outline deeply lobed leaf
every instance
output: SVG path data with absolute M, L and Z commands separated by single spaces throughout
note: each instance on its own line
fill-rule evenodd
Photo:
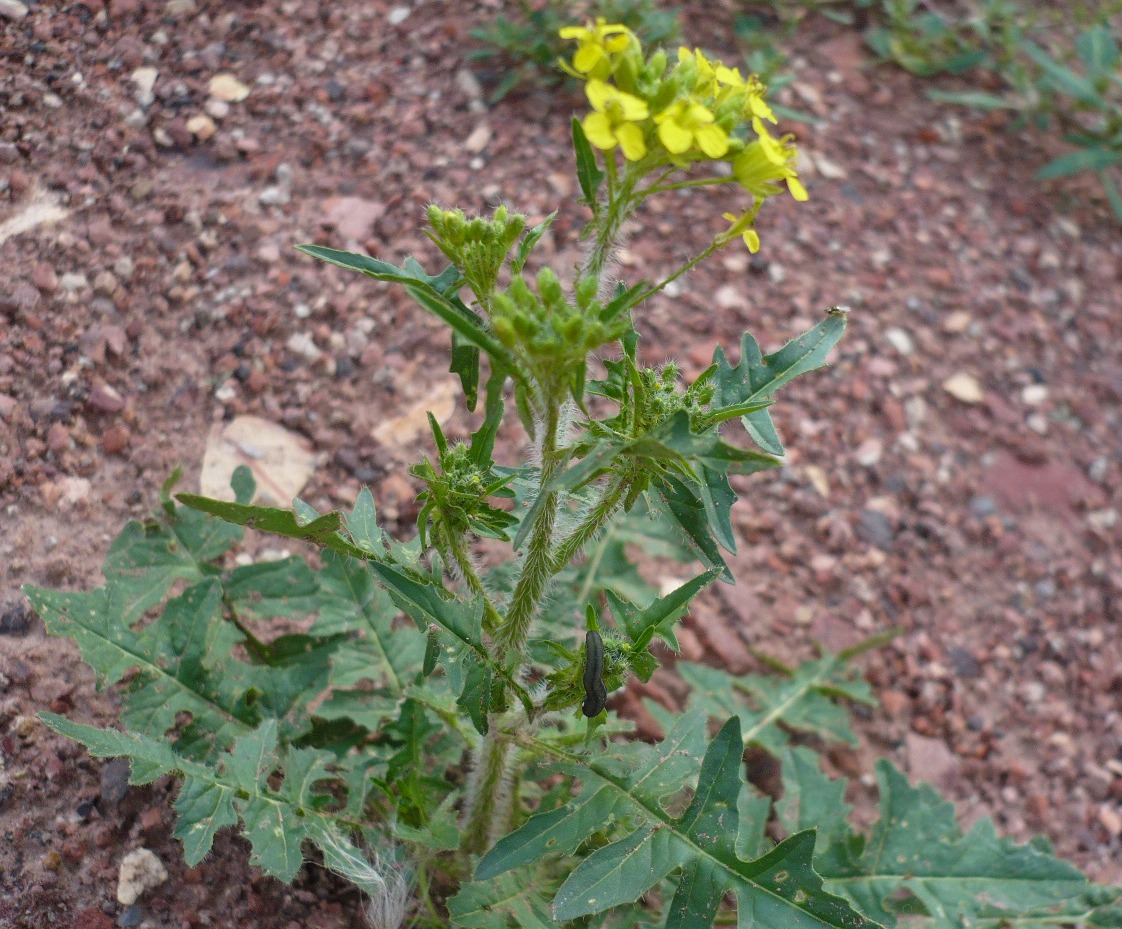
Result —
M 488 879 L 549 854 L 572 854 L 593 833 L 618 821 L 627 825 L 628 834 L 591 852 L 569 875 L 552 900 L 556 920 L 575 919 L 636 900 L 675 870 L 681 873 L 669 910 L 667 927 L 701 929 L 710 925 L 727 892 L 736 894 L 739 926 L 772 925 L 866 929 L 875 926 L 840 898 L 826 892 L 811 866 L 815 835 L 810 831 L 797 834 L 754 860 L 744 860 L 738 853 L 761 842 L 765 805 L 748 802 L 742 771 L 743 741 L 738 718 L 729 720 L 699 760 L 705 734 L 698 714 L 686 714 L 660 746 L 631 748 L 640 755 L 622 764 L 614 758 L 569 756 L 563 767 L 585 783 L 581 794 L 567 805 L 533 817 L 484 856 L 475 872 L 477 880 Z M 665 799 L 678 791 L 686 771 L 696 771 L 701 762 L 692 801 L 683 816 L 673 817 L 664 806 Z M 741 813 L 759 819 L 742 836 Z
M 757 745 L 777 755 L 788 743 L 787 729 L 811 733 L 826 738 L 856 744 L 857 739 L 851 728 L 847 711 L 834 701 L 838 697 L 871 705 L 874 701 L 868 684 L 848 668 L 843 657 L 828 656 L 801 665 L 785 678 L 755 675 L 736 676 L 709 666 L 686 662 L 677 663 L 677 671 L 691 688 L 690 707 L 704 711 L 711 717 L 721 719 L 733 714 L 739 718 L 745 743 Z
M 128 757 L 132 764 L 131 783 L 144 784 L 166 775 L 182 775 L 184 784 L 174 805 L 179 815 L 174 834 L 183 841 L 187 864 L 196 865 L 209 851 L 218 830 L 241 823 L 242 830 L 252 845 L 252 862 L 271 875 L 290 883 L 304 860 L 303 845 L 308 840 L 320 846 L 330 867 L 331 856 L 345 853 L 359 858 L 363 857 L 347 838 L 351 825 L 344 817 L 322 812 L 324 795 L 313 788 L 321 782 L 338 780 L 330 767 L 339 764 L 335 756 L 307 749 L 278 752 L 276 722 L 271 720 L 235 740 L 231 751 L 219 754 L 207 765 L 179 756 L 167 742 L 133 732 L 106 730 L 75 723 L 54 714 L 44 713 L 41 718 L 51 729 L 84 744 L 96 757 Z M 267 785 L 269 776 L 283 771 L 284 780 L 276 790 Z

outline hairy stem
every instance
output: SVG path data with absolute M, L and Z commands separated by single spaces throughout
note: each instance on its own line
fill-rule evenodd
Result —
M 580 277 L 593 276 L 599 280 L 603 291 L 603 272 L 613 252 L 619 243 L 619 238 L 623 226 L 642 198 L 634 197 L 634 187 L 639 174 L 629 167 L 617 183 L 614 161 L 609 158 L 606 163 L 609 167 L 608 176 L 609 181 L 607 202 L 597 227 L 593 245 L 580 270 Z
M 628 478 L 618 476 L 602 489 L 600 497 L 573 532 L 558 545 L 553 558 L 553 573 L 563 570 L 584 547 L 598 533 L 614 512 L 631 482 Z
M 476 751 L 467 788 L 461 850 L 468 854 L 481 855 L 499 838 L 505 834 L 509 825 L 512 798 L 508 774 L 508 761 L 513 748 L 509 734 L 494 723 Z
M 448 553 L 471 592 L 482 598 L 484 606 L 483 625 L 487 631 L 492 632 L 501 624 L 502 618 L 489 596 L 471 561 L 463 535 L 456 532 L 442 516 L 443 536 L 447 544 Z
M 553 571 L 552 550 L 558 507 L 557 493 L 549 492 L 543 502 L 531 533 L 527 554 L 512 595 L 506 618 L 495 637 L 502 659 L 511 654 L 522 656 L 532 620 Z M 557 438 L 559 418 L 559 404 L 547 399 L 546 421 L 543 425 L 541 452 L 540 494 L 558 467 Z

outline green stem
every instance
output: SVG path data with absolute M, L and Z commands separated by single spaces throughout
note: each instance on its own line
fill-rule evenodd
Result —
M 566 539 L 559 544 L 553 558 L 553 573 L 563 570 L 584 547 L 599 531 L 615 510 L 630 484 L 630 479 L 623 476 L 616 476 L 603 490 L 598 501 L 588 512 L 583 520 Z
M 609 157 L 606 161 L 608 184 L 608 198 L 597 229 L 593 246 L 580 271 L 580 277 L 594 276 L 597 280 L 601 279 L 606 264 L 617 244 L 622 227 L 642 199 L 634 195 L 634 187 L 641 175 L 631 166 L 626 169 L 622 178 L 618 178 L 614 160 Z
M 703 251 L 688 261 L 667 277 L 657 284 L 653 285 L 634 300 L 632 305 L 639 305 L 699 264 L 720 249 L 727 243 L 718 238 Z
M 513 748 L 509 733 L 501 729 L 494 720 L 487 734 L 477 750 L 467 787 L 466 808 L 460 849 L 467 854 L 480 855 L 505 833 L 509 824 L 511 804 L 511 793 L 507 775 L 509 757 Z
M 501 660 L 512 654 L 521 658 L 534 614 L 553 573 L 551 553 L 558 509 L 558 498 L 556 492 L 549 492 L 543 501 L 531 533 L 528 551 L 512 596 L 506 618 L 495 638 Z M 557 435 L 559 420 L 559 404 L 552 398 L 546 398 L 546 420 L 543 426 L 541 453 L 542 458 L 539 491 L 547 485 L 559 464 L 557 449 Z
M 672 184 L 665 184 L 656 183 L 642 190 L 638 196 L 645 198 L 654 194 L 677 190 L 730 183 L 731 177 L 713 177 L 679 182 Z
M 482 598 L 484 607 L 483 624 L 488 631 L 493 631 L 502 623 L 502 617 L 490 599 L 482 582 L 475 570 L 466 547 L 464 536 L 454 531 L 441 513 L 442 534 L 447 544 L 448 552 L 471 592 Z

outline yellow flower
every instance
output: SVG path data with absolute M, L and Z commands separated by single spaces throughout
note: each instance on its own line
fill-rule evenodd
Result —
M 750 75 L 749 79 L 742 85 L 747 92 L 746 107 L 746 114 L 754 118 L 764 119 L 774 124 L 778 123 L 776 117 L 764 98 L 766 88 L 755 75 Z
M 642 129 L 637 123 L 649 117 L 649 108 L 643 100 L 597 79 L 591 79 L 586 86 L 586 93 L 594 111 L 582 120 L 582 127 L 590 143 L 605 151 L 613 150 L 618 144 L 628 160 L 636 161 L 642 158 L 647 152 Z
M 714 65 L 706 57 L 700 49 L 695 49 L 692 53 L 685 47 L 679 47 L 679 65 L 687 65 L 691 62 L 696 70 L 697 78 L 693 88 L 694 92 L 699 95 L 704 96 L 711 94 L 715 86 L 716 78 L 716 73 Z
M 575 40 L 580 43 L 572 63 L 574 69 L 580 74 L 586 75 L 594 71 L 601 62 L 606 62 L 611 56 L 626 49 L 632 36 L 631 32 L 626 26 L 618 24 L 607 24 L 603 17 L 597 17 L 595 23 L 589 23 L 586 27 L 574 26 L 564 27 L 559 32 L 560 37 L 567 40 Z
M 734 87 L 740 87 L 744 85 L 745 81 L 741 76 L 738 68 L 729 68 L 722 64 L 718 64 L 715 69 L 715 78 L 718 83 Z
M 726 241 L 737 235 L 741 235 L 750 253 L 754 254 L 758 252 L 760 247 L 760 239 L 758 234 L 752 226 L 755 216 L 755 210 L 751 210 L 738 217 L 731 213 L 724 213 L 723 218 L 733 223 L 732 227 L 723 234 L 722 238 Z
M 716 124 L 714 115 L 708 108 L 693 99 L 677 101 L 655 116 L 659 137 L 667 151 L 674 155 L 680 155 L 696 144 L 709 158 L 720 158 L 729 150 L 728 134 Z
M 757 117 L 752 124 L 758 136 L 757 141 L 747 145 L 734 161 L 733 172 L 739 183 L 759 201 L 778 192 L 773 185 L 784 180 L 793 198 L 798 201 L 808 200 L 807 192 L 799 180 L 793 165 L 797 158 L 797 150 L 789 135 L 777 139 L 771 136 L 761 121 Z

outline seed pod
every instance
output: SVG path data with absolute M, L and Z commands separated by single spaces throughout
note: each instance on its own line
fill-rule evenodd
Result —
M 597 716 L 606 708 L 607 692 L 603 677 L 604 669 L 604 646 L 600 633 L 590 629 L 586 634 L 583 680 L 585 695 L 581 710 L 585 716 L 591 718 Z

